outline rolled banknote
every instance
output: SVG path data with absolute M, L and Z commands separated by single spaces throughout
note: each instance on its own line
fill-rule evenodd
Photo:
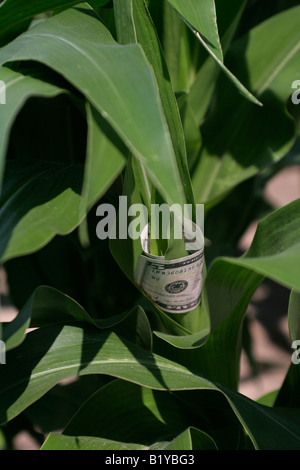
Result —
M 197 234 L 192 245 L 194 249 L 186 256 L 182 258 L 171 260 L 167 260 L 162 256 L 155 256 L 150 253 L 150 242 L 149 225 L 146 225 L 141 235 L 141 242 L 143 251 L 138 260 L 135 271 L 135 279 L 137 283 L 149 299 L 161 309 L 167 312 L 180 314 L 185 313 L 194 309 L 199 305 L 201 297 L 204 253 L 204 238 L 200 228 L 195 223 L 190 222 L 183 227 L 183 235 L 187 246 L 192 246 L 189 243 L 193 234 Z M 189 231 L 189 227 L 193 229 L 192 235 Z

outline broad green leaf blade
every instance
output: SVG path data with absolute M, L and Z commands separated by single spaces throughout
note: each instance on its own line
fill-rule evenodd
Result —
M 260 101 L 252 94 L 248 90 L 224 64 L 223 59 L 223 54 L 218 32 L 215 5 L 214 0 L 206 0 L 203 2 L 199 2 L 196 0 L 188 0 L 185 2 L 178 0 L 167 0 L 177 11 L 185 22 L 189 25 L 205 48 L 218 64 L 221 69 L 237 88 L 244 98 L 258 105 L 261 105 Z
M 82 192 L 83 204 L 84 210 L 88 210 L 98 201 L 111 185 L 124 168 L 128 151 L 116 134 L 98 112 L 87 103 L 88 141 Z
M 240 361 L 242 324 L 247 307 L 254 293 L 266 276 L 290 288 L 296 286 L 300 287 L 299 268 L 299 258 L 300 246 L 298 242 L 300 234 L 300 200 L 297 200 L 271 214 L 259 223 L 257 231 L 248 253 L 239 258 L 219 257 L 211 265 L 204 281 L 203 292 L 203 302 L 210 319 L 210 335 L 208 339 L 202 337 L 202 346 L 192 352 L 181 349 L 181 345 L 187 347 L 190 339 L 191 343 L 195 336 L 175 339 L 173 341 L 161 334 L 155 335 L 179 349 L 168 348 L 166 344 L 157 343 L 155 351 L 181 363 L 203 375 L 232 389 L 237 390 L 239 381 L 239 365 Z
M 208 326 L 202 329 L 199 333 L 184 335 L 186 336 L 177 336 L 160 332 L 161 331 L 154 331 L 154 334 L 159 338 L 165 341 L 171 345 L 177 348 L 182 349 L 193 349 L 199 347 L 206 342 L 210 334 L 210 330 Z
M 124 181 L 124 193 L 128 198 L 127 202 L 129 206 L 133 204 L 145 204 L 150 215 L 151 191 L 148 185 L 148 181 L 141 165 L 134 159 L 130 159 L 127 166 Z M 110 239 L 110 249 L 119 266 L 132 283 L 135 283 L 134 276 L 135 267 L 139 256 L 142 252 L 142 248 L 140 240 L 134 240 L 127 238 L 126 240 L 116 239 L 117 240 Z M 200 317 L 198 313 L 200 308 L 195 312 L 193 311 L 183 317 L 180 323 L 176 317 L 171 317 L 164 312 L 151 305 L 153 311 L 157 318 L 159 323 L 163 330 L 175 335 L 179 334 L 182 335 L 190 334 L 193 327 L 197 333 L 201 328 L 202 335 L 206 333 L 202 331 L 206 329 L 206 318 Z M 132 219 L 128 218 L 130 224 Z
M 187 152 L 189 168 L 192 169 L 198 157 L 201 148 L 202 140 L 200 129 L 200 124 L 197 124 L 194 114 L 188 102 L 188 95 L 183 95 L 178 99 L 178 103 L 182 119 L 185 137 Z M 201 86 L 201 91 L 206 88 Z M 203 101 L 201 98 L 201 104 Z M 197 106 L 197 102 L 194 104 Z M 212 82 L 209 80 L 210 84 Z
M 238 184 L 277 162 L 289 151 L 295 139 L 295 122 L 286 110 L 286 102 L 292 91 L 291 86 L 297 73 L 300 56 L 300 36 L 299 32 L 300 8 L 297 7 L 286 11 L 262 23 L 236 42 L 228 51 L 228 62 L 233 64 L 232 68 L 238 76 L 247 78 L 249 87 L 264 104 L 263 108 L 254 107 L 237 96 L 231 84 L 223 80 L 219 81 L 217 98 L 213 112 L 201 129 L 203 144 L 198 163 L 193 171 L 192 178 L 196 202 L 211 202 L 224 195 Z M 245 67 L 239 66 L 241 56 L 245 61 Z M 275 40 L 269 41 L 270 36 Z
M 163 16 L 162 38 L 161 40 L 164 53 L 173 88 L 175 92 L 180 92 L 184 88 L 180 79 L 181 77 L 182 64 L 183 60 L 181 60 L 182 42 L 182 37 L 187 27 L 183 22 L 173 7 L 166 1 L 164 1 L 162 7 L 160 6 L 158 11 L 157 2 L 154 2 L 154 5 L 151 4 L 152 7 L 157 9 L 156 15 Z
M 160 316 L 162 320 L 165 320 L 165 327 L 170 333 L 165 333 L 163 330 L 158 332 L 155 328 L 153 334 L 154 332 L 155 337 L 159 338 L 169 344 L 177 348 L 182 349 L 193 349 L 198 348 L 204 344 L 207 340 L 209 336 L 211 331 L 211 327 L 210 318 L 203 300 L 197 310 L 197 323 L 196 334 L 190 331 L 178 330 L 174 329 L 174 326 L 168 324 L 169 317 L 164 317 Z
M 114 0 L 118 37 L 120 42 L 137 42 L 141 44 L 149 61 L 153 68 L 159 88 L 163 107 L 166 117 L 185 194 L 185 200 L 194 207 L 194 199 L 189 176 L 184 138 L 177 105 L 170 81 L 169 75 L 155 29 L 143 0 L 134 1 L 128 0 Z M 124 186 L 124 194 L 130 198 L 130 204 L 147 203 L 147 208 L 150 214 L 150 203 L 162 203 L 161 195 L 154 191 L 145 179 L 143 168 L 136 165 L 127 166 L 127 175 Z M 111 247 L 112 253 L 119 264 L 125 271 L 133 282 L 133 269 L 141 252 L 141 245 L 139 240 L 135 241 L 111 240 Z M 161 248 L 159 240 L 157 248 L 155 241 L 151 246 L 151 252 L 155 254 L 162 252 L 167 258 L 172 259 L 187 255 L 183 241 L 170 240 L 166 250 Z M 199 315 L 199 308 L 189 316 L 189 320 L 179 320 L 183 327 L 197 323 Z M 191 321 L 191 315 L 196 319 Z M 164 315 L 159 311 L 158 316 Z M 134 255 L 130 258 L 129 253 Z
M 292 291 L 290 295 L 288 317 L 289 330 L 291 342 L 291 364 L 287 373 L 284 381 L 276 397 L 275 406 L 294 407 L 299 408 L 300 404 L 299 390 L 300 384 L 300 370 L 299 366 L 300 362 L 300 343 L 299 326 L 300 304 L 300 290 L 296 291 Z
M 23 34 L 1 49 L 1 63 L 17 60 L 33 60 L 41 62 L 54 69 L 77 87 L 110 124 L 137 158 L 145 165 L 148 175 L 169 203 L 184 203 L 184 194 L 168 128 L 163 111 L 155 77 L 140 46 L 133 44 L 121 46 L 116 43 L 108 31 L 96 17 L 91 14 L 91 9 L 90 8 L 70 9 L 47 20 Z
M 127 202 L 128 208 L 134 204 L 142 204 L 147 208 L 148 214 L 150 213 L 151 199 L 151 191 L 152 187 L 146 174 L 144 166 L 134 158 L 130 157 L 128 160 L 125 171 L 123 187 L 123 196 L 127 196 Z M 141 241 L 132 239 L 128 236 L 127 239 L 122 239 L 118 238 L 114 239 L 110 238 L 110 250 L 116 261 L 122 270 L 130 280 L 134 284 L 134 275 L 135 267 L 142 250 Z M 133 220 L 133 216 L 128 219 L 129 225 Z M 147 220 L 143 220 L 142 226 L 146 226 Z M 117 233 L 118 231 L 118 217 L 117 219 Z
M 181 450 L 217 450 L 217 447 L 214 441 L 209 435 L 204 432 L 198 429 L 190 427 L 192 428 L 189 428 L 179 435 L 163 448 L 165 450 L 176 450 L 174 451 Z
M 194 199 L 187 163 L 187 159 L 183 132 L 178 109 L 165 61 L 155 28 L 145 4 L 144 0 L 114 0 L 118 39 L 121 43 L 136 42 L 142 46 L 148 60 L 153 68 L 158 86 L 163 107 L 171 137 L 175 155 L 185 195 L 185 201 L 193 207 L 193 217 L 195 216 Z M 128 163 L 124 187 L 124 193 L 129 199 L 130 204 L 146 204 L 150 215 L 150 203 L 160 204 L 164 202 L 162 193 L 158 194 L 145 179 L 145 172 L 142 165 Z M 129 277 L 133 281 L 133 270 L 141 250 L 140 240 L 133 241 L 129 240 L 118 240 L 111 243 L 111 248 L 117 262 L 126 269 L 126 274 L 131 267 Z M 167 259 L 174 259 L 186 255 L 184 239 L 166 241 L 167 249 L 164 245 L 162 252 Z M 154 252 L 155 242 L 151 246 L 151 253 L 158 254 Z M 194 313 L 195 318 L 199 317 L 198 308 Z M 162 241 L 158 240 L 158 251 L 161 247 Z M 134 254 L 132 258 L 128 256 L 129 252 Z
M 275 402 L 275 407 L 284 407 L 295 408 L 299 409 L 300 403 L 299 393 L 300 381 L 300 374 L 298 358 L 299 356 L 299 345 L 296 350 L 291 350 L 291 352 L 297 354 L 297 362 L 291 364 L 285 378 L 283 383 L 277 395 Z
M 90 375 L 70 380 L 69 383 L 62 383 L 58 384 L 48 392 L 39 400 L 26 409 L 24 413 L 29 420 L 36 425 L 45 436 L 52 432 L 56 432 L 63 429 L 85 401 L 101 387 L 108 383 L 111 379 L 108 376 Z M 49 409 L 55 410 L 55 413 L 49 413 Z
M 81 212 L 81 204 L 82 164 L 67 165 L 40 161 L 31 162 L 15 160 L 8 163 L 5 175 L 5 181 L 0 202 L 0 215 L 2 222 L 0 229 L 0 258 L 2 262 L 12 258 L 34 252 L 46 244 L 57 234 L 64 235 L 69 233 L 80 223 L 84 216 Z
M 218 31 L 215 4 L 214 0 L 206 0 L 199 2 L 196 0 L 187 0 L 183 2 L 179 0 L 167 0 L 177 11 L 185 22 L 196 31 L 199 33 L 199 38 L 204 46 L 221 62 L 223 62 L 223 55 Z
M 84 402 L 82 406 L 70 421 L 63 431 L 63 435 L 76 436 L 80 434 L 124 442 L 133 442 L 144 445 L 149 445 L 157 441 L 169 441 L 178 433 L 182 432 L 188 425 L 189 419 L 180 407 L 180 401 L 170 393 L 156 391 L 121 380 L 114 380 L 100 389 Z M 110 404 L 114 403 L 113 410 Z
M 298 244 L 280 253 L 273 256 L 269 256 L 258 258 L 246 258 L 242 260 L 238 259 L 230 262 L 237 265 L 246 267 L 249 269 L 262 274 L 287 287 L 300 290 L 299 270 L 298 268 L 300 260 L 300 242 Z
M 200 126 L 201 125 L 206 113 L 214 91 L 220 71 L 220 69 L 211 56 L 204 58 L 191 86 L 186 98 L 187 106 L 191 114 L 194 118 L 196 126 Z M 219 8 L 219 26 L 222 44 L 224 52 L 226 52 L 232 39 L 232 37 L 238 25 L 240 18 L 245 7 L 245 1 L 235 0 L 234 2 L 230 2 L 230 5 L 220 2 L 216 3 Z
M 25 3 L 21 0 L 4 0 L 0 6 L 0 45 L 4 44 L 10 40 L 19 33 L 26 29 L 35 15 L 58 8 L 68 8 L 81 2 L 77 0 L 47 0 L 46 2 L 42 2 L 39 0 L 33 0 Z M 107 0 L 97 0 L 99 5 L 104 5 L 109 1 Z
M 299 423 L 300 413 L 299 408 L 273 408 L 252 402 L 247 414 L 243 413 L 245 407 L 249 406 L 249 399 L 239 393 L 239 400 L 235 399 L 236 395 L 230 390 L 227 391 L 228 399 L 232 400 L 234 410 L 242 416 L 241 420 L 244 424 L 245 429 L 254 442 L 256 448 L 262 450 L 275 449 L 291 449 L 289 450 L 299 449 L 300 445 L 299 434 Z M 281 435 L 282 441 L 278 439 Z M 253 440 L 253 435 L 256 438 Z M 264 417 L 262 420 L 262 414 Z
M 151 199 L 151 192 L 148 186 L 148 181 L 141 165 L 134 159 L 130 159 L 126 168 L 124 183 L 124 194 L 128 196 L 128 205 L 137 204 L 143 204 L 150 209 Z M 129 238 L 125 240 L 118 239 L 114 240 L 110 239 L 110 248 L 111 252 L 121 269 L 126 275 L 132 283 L 135 283 L 134 276 L 135 267 L 139 256 L 142 252 L 142 248 L 140 240 L 133 240 Z M 155 325 L 158 321 L 158 330 L 161 326 L 163 331 L 167 331 L 171 334 L 178 335 L 188 335 L 192 333 L 188 328 L 172 318 L 164 312 L 158 309 L 153 306 L 154 318 Z M 148 301 L 146 305 L 148 306 Z
M 155 333 L 156 337 L 165 342 L 156 341 L 154 350 L 160 354 L 179 362 L 205 376 L 234 390 L 238 390 L 239 372 L 241 324 L 248 305 L 253 294 L 262 281 L 263 277 L 245 269 L 220 263 L 211 266 L 204 284 L 202 302 L 209 315 L 210 320 L 209 327 L 209 333 L 205 336 L 192 335 L 185 338 L 174 338 Z M 173 347 L 168 346 L 169 342 Z
M 264 276 L 269 277 L 275 281 L 292 289 L 300 290 L 299 264 L 300 256 L 300 245 L 299 241 L 300 233 L 300 199 L 298 199 L 272 213 L 260 222 L 249 250 L 245 255 L 239 258 L 224 258 L 224 261 L 244 267 Z
M 7 351 L 16 347 L 23 341 L 26 335 L 26 332 L 29 326 L 30 322 L 30 318 L 22 315 L 18 315 L 15 319 L 8 323 L 0 324 L 0 338 L 5 342 L 5 346 Z
M 144 1 L 140 0 L 135 1 L 131 0 L 115 0 L 114 4 L 115 10 L 115 16 L 119 42 L 124 43 L 136 43 L 140 44 L 144 51 L 149 62 L 153 68 L 169 130 L 184 191 L 186 202 L 192 205 L 195 215 L 194 199 L 190 176 L 188 169 L 186 152 L 183 131 L 176 101 L 165 62 L 163 54 L 155 28 Z M 162 250 L 167 259 L 178 258 L 185 256 L 186 252 L 183 239 L 176 241 L 176 247 L 173 240 L 166 243 L 167 249 Z M 154 198 L 161 198 L 154 188 Z M 155 243 L 162 244 L 159 240 Z M 156 254 L 151 248 L 151 253 Z M 150 220 L 151 228 L 153 222 Z
M 15 348 L 25 339 L 26 333 L 28 327 L 34 328 L 57 324 L 62 324 L 86 323 L 94 326 L 100 329 L 112 328 L 116 331 L 120 332 L 126 338 L 147 349 L 151 349 L 152 342 L 150 326 L 145 313 L 141 307 L 137 306 L 126 312 L 103 319 L 95 319 L 90 316 L 78 302 L 58 290 L 51 287 L 41 286 L 35 290 L 14 320 L 3 325 L 3 339 L 5 342 L 7 350 Z M 122 325 L 125 319 L 127 324 Z
M 108 331 L 102 332 L 94 328 L 83 328 L 72 326 L 54 325 L 34 330 L 27 334 L 26 338 L 18 348 L 12 350 L 7 353 L 7 363 L 15 365 L 11 367 L 1 367 L 0 372 L 1 383 L 5 385 L 0 390 L 1 406 L 1 422 L 11 419 L 39 398 L 64 378 L 97 373 L 109 375 L 127 380 L 131 382 L 158 390 L 187 389 L 195 389 L 202 385 L 206 386 L 211 383 L 194 375 L 184 367 L 150 353 Z M 16 375 L 16 362 L 18 366 Z
M 42 444 L 41 450 L 65 450 L 69 451 L 80 450 L 90 450 L 88 451 L 102 450 L 111 451 L 116 450 L 120 451 L 133 450 L 148 450 L 148 447 L 136 444 L 126 443 L 103 439 L 84 436 L 68 436 L 62 435 L 55 433 L 50 433 L 43 445 Z
M 67 177 L 65 185 L 65 195 L 51 201 L 50 183 L 44 187 L 43 191 L 37 191 L 38 197 L 35 202 L 33 195 L 24 202 L 24 194 L 18 186 L 20 179 L 16 178 L 15 170 L 9 170 L 9 162 L 6 178 L 3 197 L 0 202 L 1 205 L 5 196 L 6 187 L 15 185 L 16 195 L 9 195 L 10 201 L 6 200 L 7 207 L 1 211 L 7 222 L 2 228 L 5 232 L 2 238 L 2 246 L 0 250 L 4 260 L 37 250 L 59 232 L 59 226 L 64 228 L 68 220 L 71 230 L 77 226 L 91 206 L 107 190 L 124 166 L 126 149 L 120 140 L 109 127 L 104 119 L 94 110 L 92 116 L 88 113 L 88 125 L 89 137 L 82 193 L 82 199 L 79 195 L 81 183 L 79 184 L 80 168 L 64 166 Z M 10 80 L 6 79 L 7 87 L 7 104 L 0 109 L 0 120 L 3 119 L 3 138 L 0 145 L 0 160 L 4 163 L 9 131 L 15 117 L 23 102 L 32 95 L 51 96 L 65 91 L 33 78 L 29 75 L 25 76 L 2 67 L 1 71 L 7 71 Z M 26 171 L 28 180 L 32 179 L 33 168 L 37 172 L 36 181 L 41 173 L 45 174 L 44 185 L 55 174 L 54 165 L 29 162 L 30 168 L 27 163 L 13 164 L 19 167 L 19 175 L 23 164 L 24 172 L 22 180 L 26 185 Z M 74 174 L 78 174 L 76 189 L 77 194 L 71 193 L 67 194 L 68 188 L 67 182 L 72 180 Z M 56 149 L 54 145 L 47 156 L 43 155 L 44 159 L 50 161 L 52 154 Z M 15 219 L 9 216 L 12 204 L 18 205 L 18 209 L 13 211 Z M 40 225 L 34 233 L 31 229 L 31 224 Z M 39 208 L 34 207 L 44 202 L 44 198 L 47 203 Z M 65 216 L 59 221 L 61 211 L 65 211 Z M 41 152 L 42 140 L 37 152 Z M 26 190 L 30 184 L 34 187 L 34 177 Z M 70 211 L 70 202 L 74 205 Z M 65 227 L 61 233 L 67 233 Z M 46 171 L 49 166 L 49 172 L 47 177 Z M 30 235 L 27 240 L 25 233 Z M 60 186 L 64 185 L 63 178 Z M 113 144 L 111 139 L 116 138 Z M 53 230 L 56 223 L 57 229 Z M 22 199 L 22 207 L 19 203 Z M 17 221 L 18 227 L 14 226 Z M 51 207 L 55 207 L 54 212 Z M 48 222 L 44 224 L 46 218 Z
M 75 301 L 68 296 L 50 287 L 42 286 L 37 288 L 13 321 L 3 324 L 3 339 L 5 342 L 7 350 L 15 348 L 25 339 L 27 328 L 32 327 L 34 328 L 58 323 L 61 324 L 67 324 L 75 321 L 80 322 L 86 322 L 93 324 L 92 320 L 82 307 Z
M 274 390 L 262 396 L 258 399 L 256 401 L 261 404 L 272 407 L 274 406 L 278 394 L 278 390 Z
M 6 104 L 0 105 L 0 195 L 1 191 L 2 176 L 4 169 L 4 164 L 11 127 L 18 113 L 26 101 L 33 96 L 49 97 L 54 97 L 67 91 L 43 81 L 42 82 L 43 74 L 39 74 L 39 76 L 35 77 L 28 75 L 23 75 L 8 68 L 4 67 L 0 67 L 0 80 L 5 83 L 6 91 Z
M 124 35 L 131 26 L 134 32 L 126 42 L 136 42 L 141 45 L 149 62 L 152 66 L 155 74 L 164 111 L 168 125 L 179 170 L 185 193 L 187 203 L 194 204 L 194 200 L 190 177 L 188 170 L 185 144 L 183 131 L 177 104 L 162 50 L 156 30 L 145 4 L 144 0 L 114 0 L 116 19 L 120 36 Z
M 206 343 L 194 358 L 192 366 L 196 368 L 198 363 L 200 372 L 234 389 L 238 386 L 241 339 L 241 325 L 249 302 L 256 289 L 265 277 L 269 277 L 275 281 L 289 288 L 300 288 L 299 266 L 300 246 L 299 242 L 300 230 L 300 199 L 285 206 L 269 215 L 259 223 L 253 242 L 248 252 L 240 258 L 218 257 L 210 266 L 204 285 L 204 300 L 210 315 L 211 323 L 211 335 Z M 230 369 L 227 364 L 231 365 Z
M 0 428 L 0 450 L 6 450 L 7 447 L 6 442 L 5 436 L 2 430 Z
M 204 378 L 194 374 L 185 367 L 154 354 L 148 352 L 127 341 L 120 338 L 113 333 L 105 332 L 101 333 L 95 329 L 83 329 L 73 326 L 55 326 L 38 329 L 28 334 L 25 341 L 17 348 L 8 352 L 7 363 L 14 366 L 0 368 L 1 383 L 4 384 L 0 391 L 1 411 L 0 409 L 1 423 L 11 419 L 42 396 L 64 378 L 90 374 L 104 374 L 118 377 L 143 386 L 159 390 L 199 390 L 203 389 L 221 391 L 225 396 L 236 415 L 249 434 L 256 447 L 263 449 L 300 449 L 300 441 L 299 410 L 283 410 L 273 409 L 260 405 L 241 395 L 216 385 Z
M 194 73 L 193 79 L 189 87 L 187 94 L 181 96 L 179 100 L 180 108 L 185 134 L 189 166 L 192 170 L 197 160 L 202 144 L 202 139 L 200 127 L 208 111 L 217 83 L 217 79 L 221 72 L 221 70 L 214 59 L 203 50 L 203 53 L 198 54 L 199 58 L 199 63 Z M 222 47 L 225 55 L 236 30 L 245 7 L 246 1 L 234 0 L 229 5 L 219 1 L 216 2 L 218 21 L 218 25 Z

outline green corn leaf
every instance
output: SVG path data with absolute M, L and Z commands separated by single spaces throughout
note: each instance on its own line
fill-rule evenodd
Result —
M 5 67 L 0 67 L 0 80 L 4 82 L 6 91 L 5 94 L 5 98 L 6 104 L 0 105 L 0 195 L 2 179 L 5 163 L 5 157 L 9 140 L 9 135 L 13 124 L 20 110 L 24 104 L 29 98 L 34 96 L 47 97 L 54 97 L 62 93 L 66 93 L 67 91 L 43 81 L 44 74 L 38 74 L 37 76 L 33 76 L 20 73 Z
M 184 203 L 184 193 L 168 128 L 163 111 L 155 77 L 142 49 L 136 44 L 121 46 L 116 43 L 108 31 L 88 7 L 81 6 L 56 15 L 43 22 L 17 38 L 9 44 L 1 49 L 1 63 L 16 60 L 33 60 L 41 62 L 54 69 L 77 87 L 110 124 L 133 153 L 144 165 L 149 176 L 168 202 Z
M 288 316 L 289 326 L 289 331 L 291 340 L 294 341 L 300 340 L 300 289 L 296 290 L 298 291 L 292 291 L 291 293 L 289 305 L 289 312 Z
M 199 38 L 203 45 L 209 50 L 211 54 L 214 54 L 219 61 L 223 63 L 223 55 L 218 32 L 216 15 L 215 4 L 214 0 L 205 0 L 200 3 L 194 0 L 187 0 L 186 2 L 182 2 L 179 0 L 168 0 L 168 1 L 188 24 L 192 28 L 199 33 Z
M 85 215 L 79 212 L 82 207 L 81 202 L 81 190 L 83 167 L 79 164 L 65 164 L 37 161 L 14 160 L 7 163 L 6 175 L 0 203 L 1 227 L 0 257 L 3 262 L 18 256 L 31 253 L 41 248 L 51 240 L 57 234 L 64 235 L 70 233 L 80 222 Z
M 168 0 L 169 3 L 175 8 L 182 18 L 192 29 L 196 34 L 201 43 L 218 64 L 221 69 L 243 96 L 246 99 L 258 105 L 261 105 L 260 101 L 251 93 L 247 89 L 229 69 L 224 65 L 223 54 L 218 33 L 215 6 L 214 0 L 206 0 L 200 3 L 196 0 L 188 0 L 185 2 L 178 0 Z
M 290 295 L 288 315 L 289 332 L 291 341 L 291 364 L 287 373 L 284 381 L 276 397 L 275 406 L 284 407 L 299 407 L 300 405 L 299 392 L 298 394 L 300 383 L 300 371 L 299 367 L 300 361 L 300 354 L 299 356 L 300 348 L 299 324 L 300 306 L 300 290 L 293 290 Z
M 198 160 L 192 174 L 192 178 L 196 202 L 216 202 L 240 183 L 280 160 L 293 145 L 296 134 L 295 120 L 286 111 L 286 101 L 292 93 L 291 86 L 297 75 L 300 52 L 300 38 L 298 25 L 300 16 L 300 8 L 296 7 L 279 14 L 259 25 L 232 45 L 228 53 L 228 61 L 238 76 L 247 79 L 249 87 L 264 104 L 263 108 L 254 107 L 237 96 L 233 87 L 226 81 L 220 79 L 214 110 L 201 128 L 202 146 Z M 242 66 L 239 61 L 243 55 L 246 65 Z
M 33 0 L 25 3 L 20 0 L 4 0 L 0 6 L 0 45 L 3 45 L 12 39 L 18 34 L 26 30 L 34 16 L 45 12 L 49 12 L 56 8 L 65 9 L 81 2 L 77 0 L 49 0 L 41 2 L 40 0 Z M 97 0 L 99 6 L 106 4 L 109 0 Z
M 176 435 L 182 432 L 188 425 L 189 419 L 181 410 L 179 400 L 170 393 L 152 390 L 121 380 L 114 380 L 97 391 L 85 401 L 63 430 L 63 435 L 76 436 L 80 432 L 84 435 L 126 442 L 134 442 L 144 445 L 148 445 L 158 441 L 170 441 Z M 114 409 L 110 406 L 112 402 L 116 403 Z M 165 410 L 162 414 L 160 410 Z
M 42 396 L 64 378 L 97 373 L 106 374 L 158 390 L 212 390 L 221 392 L 227 399 L 232 409 L 249 435 L 256 448 L 265 449 L 300 449 L 299 409 L 290 410 L 274 409 L 260 405 L 241 395 L 215 384 L 180 365 L 157 355 L 152 354 L 121 338 L 112 333 L 99 332 L 95 329 L 84 329 L 73 326 L 53 326 L 39 329 L 29 333 L 25 341 L 17 348 L 7 353 L 7 364 L 13 364 L 13 367 L 7 365 L 0 369 L 1 383 L 5 383 L 0 392 L 1 404 L 1 423 L 11 419 Z
M 211 56 L 205 56 L 200 63 L 200 66 L 194 79 L 186 96 L 186 104 L 189 109 L 191 114 L 194 119 L 197 126 L 200 127 L 210 104 L 215 87 L 216 87 L 217 79 L 220 73 L 220 69 Z M 230 11 L 228 11 L 229 5 L 218 2 L 220 12 L 219 23 L 219 29 L 223 32 L 220 38 L 225 53 L 226 53 L 238 24 L 245 7 L 245 1 L 235 1 L 230 3 Z
M 6 346 L 6 350 L 14 349 L 25 339 L 28 328 L 36 328 L 50 325 L 61 324 L 86 323 L 94 326 L 100 329 L 112 328 L 120 333 L 126 338 L 134 342 L 147 349 L 151 350 L 152 342 L 150 326 L 144 311 L 140 306 L 134 307 L 130 310 L 108 318 L 103 319 L 93 318 L 85 311 L 83 307 L 74 300 L 56 289 L 46 286 L 39 286 L 33 293 L 13 321 L 2 324 L 2 338 Z
M 179 435 L 162 449 L 170 451 L 185 450 L 217 450 L 216 444 L 211 437 L 207 434 L 203 432 L 198 429 L 190 427 L 192 428 L 189 428 Z
M 159 41 L 155 28 L 145 4 L 143 0 L 138 0 L 133 2 L 133 0 L 115 0 L 114 4 L 115 8 L 115 15 L 119 41 L 122 43 L 137 43 L 142 46 L 148 60 L 153 68 L 159 89 L 163 107 L 170 133 L 178 167 L 185 194 L 185 199 L 187 203 L 191 204 L 194 211 L 194 197 L 187 165 L 187 159 L 183 131 L 180 120 L 178 108 L 161 47 Z M 167 250 L 163 249 L 163 255 L 166 251 L 166 257 L 170 259 L 179 258 L 186 255 L 186 251 L 182 239 L 175 244 L 174 241 L 170 242 Z M 159 253 L 162 249 L 159 245 L 155 251 L 151 250 L 153 254 Z M 158 194 L 154 194 L 153 198 L 160 198 Z M 160 239 L 156 242 L 160 245 Z
M 168 351 L 176 360 L 233 389 L 237 389 L 239 377 L 239 361 L 241 349 L 241 327 L 247 307 L 256 289 L 266 276 L 287 288 L 300 290 L 299 266 L 300 254 L 300 198 L 269 215 L 259 223 L 257 230 L 249 251 L 239 258 L 229 257 L 222 257 L 215 259 L 208 270 L 203 289 L 204 303 L 210 318 L 210 336 L 203 346 L 192 354 L 187 351 L 173 349 Z M 167 354 L 166 344 L 155 350 Z M 178 345 L 178 340 L 172 342 L 173 346 Z M 167 339 L 160 335 L 160 339 Z M 191 342 L 195 337 L 191 337 Z
M 112 450 L 124 451 L 133 450 L 131 451 L 142 450 L 149 450 L 146 446 L 135 444 L 124 443 L 115 441 L 98 438 L 94 438 L 86 436 L 68 436 L 62 435 L 55 433 L 50 433 L 45 442 L 42 446 L 40 450 L 66 450 L 70 451 L 75 450 L 84 450 L 95 451 L 99 450 L 114 451 Z
M 103 195 L 122 171 L 126 163 L 127 150 L 123 143 L 98 112 L 87 103 L 88 140 L 82 191 L 83 205 L 84 210 L 89 210 Z

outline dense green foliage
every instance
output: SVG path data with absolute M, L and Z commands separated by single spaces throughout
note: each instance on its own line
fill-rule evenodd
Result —
M 299 339 L 300 248 L 300 199 L 276 211 L 263 200 L 264 185 L 284 166 L 299 163 L 299 106 L 291 101 L 293 83 L 300 78 L 300 8 L 297 1 L 218 0 L 92 0 L 86 3 L 58 0 L 6 0 L 0 4 L 0 80 L 6 84 L 5 104 L 0 104 L 0 258 L 7 275 L 11 298 L 20 313 L 11 323 L 3 323 L 0 332 L 7 349 L 6 364 L 0 365 L 0 445 L 9 447 L 18 429 L 29 429 L 41 443 L 42 449 L 300 449 L 300 366 L 292 363 L 282 387 L 261 404 L 238 393 L 243 323 L 250 299 L 266 277 L 291 290 L 289 320 L 291 341 Z M 127 196 L 130 204 L 142 202 L 148 207 L 154 199 L 171 204 L 205 204 L 205 265 L 201 305 L 185 315 L 168 314 L 151 304 L 134 283 L 133 272 L 142 249 L 140 240 L 98 240 L 96 208 L 102 202 L 117 206 L 121 195 Z M 237 257 L 237 244 L 250 223 L 261 218 L 249 252 Z M 166 257 L 181 257 L 182 246 L 172 241 L 167 248 Z M 67 386 L 61 381 L 75 377 Z

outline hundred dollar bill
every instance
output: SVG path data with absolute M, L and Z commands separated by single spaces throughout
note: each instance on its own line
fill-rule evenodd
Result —
M 200 303 L 202 287 L 202 280 L 204 253 L 204 247 L 203 245 L 196 251 L 183 258 L 172 260 L 167 260 L 163 257 L 151 255 L 149 252 L 149 241 L 143 233 L 141 238 L 144 253 L 139 256 L 135 271 L 135 280 L 151 301 L 164 311 L 172 313 L 185 313 L 196 308 Z

